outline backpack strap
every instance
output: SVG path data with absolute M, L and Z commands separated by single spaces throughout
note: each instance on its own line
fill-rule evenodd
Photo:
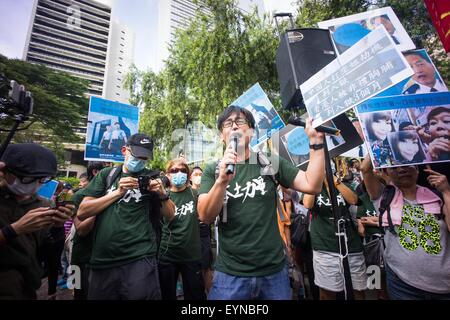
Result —
M 395 195 L 395 187 L 391 185 L 387 185 L 384 189 L 381 196 L 379 211 L 379 224 L 381 228 L 381 230 L 385 230 L 382 227 L 382 217 L 385 212 L 387 212 L 388 226 L 389 231 L 394 235 L 396 235 L 397 234 L 393 225 L 390 212 L 390 205 Z
M 221 210 L 219 214 L 219 220 L 226 224 L 227 220 L 227 197 L 226 192 L 225 190 L 223 201 L 223 205 Z M 220 172 L 220 160 L 218 160 L 215 169 L 215 180 L 217 180 L 219 176 Z M 218 222 L 217 219 L 216 222 Z
M 114 184 L 115 180 L 119 177 L 122 172 L 122 165 L 118 166 L 120 167 L 114 167 L 109 173 L 106 179 L 106 185 L 105 192 L 110 189 L 110 187 Z

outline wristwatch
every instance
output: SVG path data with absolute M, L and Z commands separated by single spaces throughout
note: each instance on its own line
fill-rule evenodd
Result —
M 320 144 L 311 144 L 310 143 L 309 148 L 315 150 L 319 150 L 323 148 L 324 148 L 324 144 L 322 143 Z

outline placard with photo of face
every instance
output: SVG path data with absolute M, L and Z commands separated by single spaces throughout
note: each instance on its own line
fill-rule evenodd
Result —
M 369 152 L 374 167 L 379 168 L 432 163 L 450 161 L 450 92 L 435 94 L 423 94 L 412 97 L 403 96 L 379 98 L 373 100 L 358 108 L 358 115 L 363 131 L 364 137 L 369 147 Z
M 403 51 L 415 49 L 415 45 L 398 19 L 391 7 L 385 7 L 378 9 L 372 10 L 360 13 L 338 18 L 320 22 L 318 24 L 319 28 L 329 29 L 331 33 L 333 41 L 340 55 L 373 30 L 382 25 L 390 35 L 394 43 L 396 44 L 400 51 Z

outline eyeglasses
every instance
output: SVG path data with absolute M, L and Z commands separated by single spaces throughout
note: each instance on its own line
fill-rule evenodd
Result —
M 178 173 L 179 172 L 186 173 L 187 175 L 187 170 L 184 168 L 173 168 L 169 170 L 169 173 L 174 174 Z
M 20 176 L 16 174 L 10 170 L 6 169 L 6 171 L 10 173 L 16 177 L 22 184 L 30 184 L 36 181 L 39 181 L 39 183 L 44 184 L 48 182 L 54 178 L 50 176 L 40 177 L 36 177 Z
M 229 128 L 233 126 L 233 123 L 236 123 L 237 126 L 240 127 L 248 123 L 247 120 L 246 120 L 242 118 L 238 118 L 234 120 L 228 120 L 224 121 L 222 127 L 225 128 Z

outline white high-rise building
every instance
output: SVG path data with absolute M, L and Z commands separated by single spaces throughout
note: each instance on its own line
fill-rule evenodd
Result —
M 111 7 L 92 0 L 35 0 L 24 54 L 24 59 L 30 62 L 42 64 L 57 70 L 67 72 L 74 76 L 89 80 L 90 84 L 88 94 L 102 96 L 103 91 L 105 70 L 107 54 L 111 14 Z
M 90 81 L 87 95 L 99 96 L 107 99 L 124 103 L 128 103 L 129 96 L 123 88 L 123 79 L 133 61 L 134 53 L 134 35 L 132 31 L 116 22 L 111 21 L 112 5 L 112 0 L 35 0 L 24 52 L 24 60 L 34 63 L 42 64 L 59 71 L 64 71 L 74 76 Z M 67 153 L 66 158 L 70 166 L 68 167 L 69 175 L 79 174 L 85 170 L 83 156 L 84 145 L 66 144 Z M 86 124 L 80 124 L 74 129 L 84 139 L 86 131 Z
M 177 29 L 183 29 L 187 28 L 190 22 L 195 16 L 196 12 L 199 8 L 199 5 L 194 4 L 192 0 L 159 0 L 158 27 L 156 64 L 154 68 L 156 72 L 160 71 L 164 65 L 164 60 L 168 59 L 169 51 L 168 52 L 169 46 L 173 41 Z M 249 12 L 256 6 L 260 15 L 264 14 L 264 5 L 263 0 L 240 0 L 238 6 L 242 11 Z M 201 8 L 203 12 L 208 13 L 208 10 Z
M 130 94 L 123 86 L 124 79 L 134 59 L 135 39 L 135 35 L 132 30 L 125 26 L 113 21 L 111 24 L 105 78 L 103 94 L 103 98 L 123 103 L 129 103 Z

